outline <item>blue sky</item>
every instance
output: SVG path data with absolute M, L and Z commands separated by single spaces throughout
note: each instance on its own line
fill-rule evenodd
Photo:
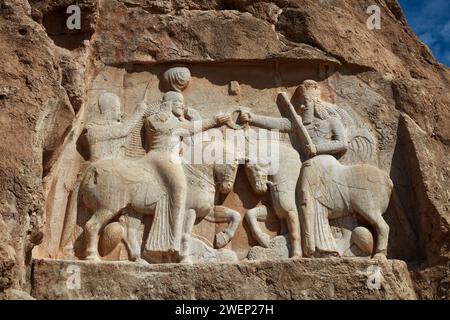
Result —
M 428 45 L 433 52 L 434 56 L 442 63 L 450 67 L 450 0 L 399 0 L 401 6 L 408 22 L 411 27 L 424 43 Z

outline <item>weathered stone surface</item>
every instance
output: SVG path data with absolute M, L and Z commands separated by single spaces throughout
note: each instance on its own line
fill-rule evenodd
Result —
M 271 240 L 267 248 L 259 246 L 256 246 L 250 249 L 247 258 L 250 260 L 273 260 L 286 259 L 290 257 L 289 250 L 289 238 L 286 236 L 277 236 Z
M 5 300 L 36 300 L 36 299 L 32 297 L 29 293 L 22 291 L 13 289 L 9 289 L 0 294 L 0 299 Z
M 450 176 L 450 70 L 435 60 L 430 51 L 409 28 L 396 0 L 328 1 L 296 0 L 261 1 L 257 0 L 185 0 L 181 1 L 139 0 L 78 1 L 82 11 L 82 29 L 65 30 L 65 9 L 72 1 L 3 0 L 0 4 L 0 62 L 0 178 L 0 298 L 24 297 L 20 290 L 31 291 L 31 255 L 38 258 L 58 258 L 67 201 L 79 173 L 85 169 L 88 156 L 81 135 L 85 124 L 96 112 L 95 98 L 100 90 L 116 91 L 124 101 L 126 114 L 131 114 L 147 85 L 151 101 L 160 100 L 158 78 L 169 63 L 188 64 L 193 74 L 193 89 L 186 92 L 186 100 L 199 105 L 202 116 L 210 116 L 225 106 L 240 105 L 250 106 L 253 112 L 279 117 L 274 98 L 280 89 L 294 95 L 296 86 L 306 79 L 314 79 L 327 89 L 322 95 L 325 100 L 353 109 L 362 123 L 373 131 L 377 140 L 377 165 L 389 173 L 418 241 L 407 241 L 394 210 L 388 210 L 385 217 L 391 228 L 388 257 L 407 260 L 417 296 L 423 299 L 448 299 L 450 294 L 448 275 L 450 256 L 450 194 L 448 183 Z M 382 266 L 389 278 L 387 291 L 368 292 L 352 284 L 355 268 L 366 268 L 369 260 L 302 260 L 205 266 L 161 266 L 141 267 L 148 272 L 167 272 L 178 275 L 173 280 L 161 277 L 168 286 L 178 287 L 183 297 L 206 298 L 236 298 L 230 280 L 237 273 L 252 291 L 248 298 L 414 298 L 404 263 L 392 262 Z M 134 265 L 123 263 L 93 264 L 77 262 L 85 271 L 87 288 L 77 294 L 66 290 L 55 275 L 67 264 L 61 262 L 37 261 L 32 294 L 39 298 L 100 297 L 147 298 L 172 297 L 164 287 L 155 291 L 140 286 Z M 251 198 L 242 178 L 224 203 L 236 208 L 242 216 L 260 202 L 267 203 L 269 197 Z M 242 260 L 256 243 L 248 234 L 247 225 L 241 225 L 226 250 L 234 250 Z M 366 29 L 366 7 L 377 3 L 382 9 L 382 30 Z M 121 276 L 135 284 L 108 292 L 108 287 L 99 283 L 100 292 L 95 291 L 96 275 L 105 281 L 121 281 Z M 193 230 L 211 240 L 224 227 L 199 224 Z M 278 222 L 268 221 L 264 231 L 273 235 L 279 234 Z M 269 279 L 273 271 L 287 271 L 277 284 Z M 262 275 L 247 281 L 244 275 L 251 277 L 252 270 L 261 270 Z M 191 272 L 197 274 L 191 282 L 178 278 Z M 55 285 L 48 292 L 43 285 L 49 281 Z M 202 287 L 200 279 L 209 281 L 211 288 Z M 108 272 L 116 277 L 112 280 L 105 277 Z M 143 288 L 139 295 L 131 288 Z M 332 281 L 320 280 L 330 274 Z M 340 278 L 336 275 L 341 271 L 347 276 Z M 317 286 L 308 283 L 318 278 Z M 202 279 L 199 270 L 206 270 Z
M 327 61 L 333 64 L 340 62 L 318 49 L 305 44 L 297 45 L 287 45 L 280 40 L 271 23 L 250 13 L 236 10 L 208 10 L 182 9 L 173 14 L 149 14 L 145 6 L 134 5 L 130 6 L 128 1 L 113 1 L 104 2 L 98 13 L 101 17 L 93 43 L 101 61 L 108 65 L 121 65 L 129 63 L 148 63 L 179 60 L 202 61 L 224 61 L 232 59 L 253 60 L 258 60 L 270 58 L 292 58 L 302 60 L 316 59 Z M 275 15 L 282 9 L 277 8 Z M 141 36 L 135 38 L 136 33 Z
M 222 262 L 236 262 L 239 260 L 233 250 L 226 249 L 216 250 L 206 245 L 201 241 L 197 239 L 192 239 L 191 249 L 190 255 L 193 262 L 209 263 Z
M 48 164 L 57 154 L 74 117 L 74 113 L 66 94 L 61 85 L 59 59 L 54 46 L 42 26 L 32 20 L 29 15 L 30 7 L 27 1 L 2 1 L 0 17 L 0 38 L 1 48 L 0 57 L 3 62 L 0 71 L 0 133 L 2 137 L 0 148 L 0 240 L 1 290 L 9 287 L 26 288 L 27 284 L 26 275 L 27 260 L 34 245 L 39 243 L 42 239 L 44 216 L 44 193 L 42 182 Z
M 405 263 L 401 261 L 391 260 L 372 260 L 356 258 L 346 258 L 344 259 L 302 259 L 271 261 L 243 262 L 234 264 L 180 265 L 171 264 L 143 266 L 127 262 L 107 262 L 100 264 L 82 261 L 77 262 L 54 260 L 35 260 L 33 266 L 34 271 L 32 295 L 38 299 L 417 299 Z M 366 283 L 371 273 L 367 271 L 370 266 L 378 266 L 383 276 L 380 289 L 369 289 Z M 81 289 L 67 290 L 68 266 L 80 268 Z M 121 274 L 121 277 L 111 277 L 110 274 Z

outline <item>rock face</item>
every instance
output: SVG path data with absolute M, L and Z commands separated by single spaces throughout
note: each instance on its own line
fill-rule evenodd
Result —
M 137 0 L 79 1 L 81 29 L 68 30 L 66 9 L 73 1 L 1 0 L 0 134 L 3 138 L 0 144 L 0 298 L 8 299 L 33 297 L 41 299 L 88 298 L 248 298 L 319 299 L 324 298 L 449 299 L 450 227 L 450 70 L 435 60 L 430 51 L 409 28 L 396 0 L 355 1 L 269 0 L 187 0 L 179 1 Z M 300 209 L 301 240 L 297 235 L 291 217 L 276 208 L 287 209 L 278 189 L 289 184 L 270 181 L 269 191 L 263 193 L 247 176 L 248 165 L 236 167 L 234 187 L 230 192 L 215 195 L 212 188 L 214 215 L 197 216 L 193 231 L 201 254 L 226 252 L 225 261 L 240 260 L 229 264 L 199 264 L 191 266 L 157 264 L 149 266 L 134 265 L 127 262 L 84 262 L 86 225 L 93 213 L 81 206 L 74 193 L 93 161 L 93 148 L 88 132 L 103 110 L 98 97 L 107 92 L 116 94 L 127 121 L 138 113 L 141 101 L 150 106 L 159 105 L 161 98 L 171 100 L 178 97 L 190 108 L 189 118 L 213 119 L 219 111 L 231 112 L 241 105 L 240 115 L 223 124 L 222 130 L 233 121 L 240 122 L 246 112 L 252 129 L 265 117 L 288 118 L 290 110 L 307 113 L 312 108 L 305 101 L 310 83 L 316 83 L 316 104 L 336 111 L 349 141 L 344 155 L 331 154 L 344 165 L 369 164 L 382 173 L 346 181 L 345 187 L 362 187 L 347 181 L 379 181 L 385 174 L 387 191 L 392 180 L 393 199 L 378 222 L 361 214 L 333 219 L 323 218 L 326 209 L 334 212 L 331 205 L 314 206 L 314 223 L 323 242 L 315 245 L 317 258 L 283 260 L 284 255 L 308 255 Z M 112 239 L 103 260 L 136 260 L 153 248 L 147 238 L 158 215 L 136 216 L 127 213 L 111 220 L 121 234 L 99 234 L 101 239 Z M 365 286 L 367 275 L 356 273 L 375 263 L 370 259 L 318 258 L 338 242 L 338 253 L 369 251 L 384 234 L 373 237 L 384 220 L 388 226 L 387 261 L 379 263 L 387 285 L 381 290 L 369 291 Z M 134 158 L 146 153 L 144 121 L 136 119 L 139 130 L 131 131 L 125 147 L 119 146 L 113 152 Z M 71 263 L 82 269 L 83 289 L 76 291 L 66 290 L 63 272 Z M 182 64 L 191 72 L 185 87 L 179 78 L 165 89 L 165 71 Z M 292 141 L 292 135 L 281 133 L 282 150 L 297 150 L 303 163 L 309 158 L 304 143 Z M 375 3 L 381 9 L 381 29 L 367 29 L 367 8 Z M 295 176 L 294 186 L 290 190 L 296 209 L 302 206 L 300 197 L 293 198 L 300 164 L 294 153 L 285 179 Z M 195 186 L 208 191 L 208 182 L 194 177 L 187 181 L 190 192 Z M 248 283 L 249 292 L 237 293 L 233 281 Z M 134 182 L 149 173 L 141 171 L 125 177 Z M 364 229 L 364 236 L 352 243 L 352 231 Z M 276 243 L 272 239 L 288 231 L 291 238 Z M 314 195 L 326 191 L 336 195 L 339 189 L 312 189 Z M 71 215 L 70 199 L 75 199 L 75 215 Z M 113 283 L 112 292 L 97 283 Z M 246 262 L 249 251 L 251 257 L 266 261 Z M 364 152 L 358 152 L 361 141 L 366 141 Z M 159 191 L 144 193 L 148 200 Z M 286 274 L 276 282 L 272 274 Z M 192 279 L 183 280 L 185 274 L 196 274 Z M 208 176 L 206 169 L 196 176 Z M 381 197 L 376 203 L 381 211 Z M 51 259 L 68 259 L 72 262 Z
M 34 265 L 33 290 L 32 295 L 38 299 L 204 299 L 352 299 L 366 299 L 411 300 L 417 298 L 405 263 L 397 260 L 383 261 L 355 258 L 329 259 L 310 259 L 246 262 L 235 264 L 216 263 L 190 266 L 171 264 L 141 266 L 127 262 L 105 262 L 101 264 L 82 261 L 76 262 L 53 260 L 35 260 Z M 121 277 L 110 277 L 111 273 L 121 273 Z M 74 277 L 79 277 L 80 290 Z

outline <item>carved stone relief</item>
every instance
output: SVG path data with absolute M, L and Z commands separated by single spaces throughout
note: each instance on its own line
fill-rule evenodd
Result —
M 296 75 L 281 66 L 277 67 L 279 74 L 274 81 L 264 73 L 264 67 L 246 66 L 242 70 L 230 69 L 223 78 L 224 69 L 219 66 L 183 66 L 146 68 L 137 66 L 132 72 L 110 67 L 100 72 L 92 85 L 89 101 L 77 147 L 78 156 L 74 157 L 78 171 L 75 179 L 72 172 L 70 194 L 65 209 L 51 212 L 61 217 L 53 234 L 61 234 L 57 252 L 47 248 L 47 255 L 66 259 L 109 260 L 128 260 L 144 263 L 182 262 L 187 263 L 231 262 L 247 259 L 251 260 L 335 256 L 387 256 L 390 227 L 383 217 L 394 200 L 399 215 L 403 214 L 388 174 L 378 167 L 379 150 L 378 141 L 369 125 L 351 108 L 351 100 L 339 105 L 334 100 L 333 79 L 317 79 L 313 68 L 303 64 Z M 48 202 L 54 202 L 57 189 Z

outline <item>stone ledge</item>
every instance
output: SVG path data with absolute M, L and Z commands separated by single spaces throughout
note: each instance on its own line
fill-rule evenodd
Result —
M 327 258 L 325 259 L 299 259 L 291 260 L 242 262 L 236 263 L 183 265 L 177 264 L 142 265 L 129 262 L 106 262 L 98 263 L 83 261 L 44 260 L 33 260 L 32 296 L 38 299 L 417 299 L 406 264 L 398 260 L 375 260 L 359 258 Z M 372 266 L 378 266 L 383 276 L 380 289 L 368 289 L 367 282 L 370 274 L 367 270 Z M 79 268 L 81 289 L 68 289 L 67 284 L 70 268 Z

